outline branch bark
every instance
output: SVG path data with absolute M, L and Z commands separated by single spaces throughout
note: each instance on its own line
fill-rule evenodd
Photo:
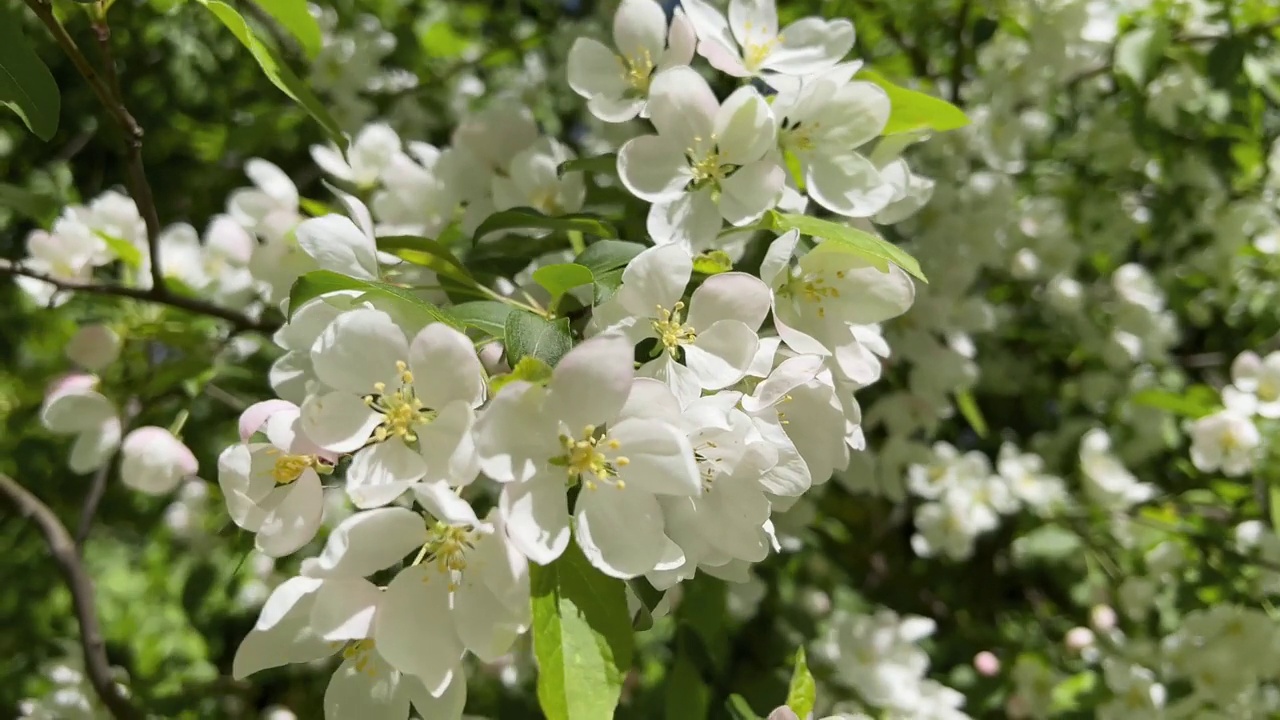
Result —
M 43 535 L 52 555 L 65 579 L 72 596 L 75 615 L 80 628 L 81 642 L 86 673 L 95 691 L 110 714 L 119 720 L 142 720 L 144 716 L 123 693 L 112 678 L 103 638 L 96 614 L 93 586 L 70 535 L 65 527 L 48 506 L 10 477 L 0 474 L 0 495 L 4 495 L 25 517 L 34 521 Z
M 269 334 L 279 328 L 277 324 L 261 320 L 255 320 L 242 313 L 194 298 L 168 293 L 157 293 L 155 289 L 144 289 L 114 284 L 65 280 L 0 260 L 0 274 L 30 277 L 53 285 L 60 290 L 129 298 L 156 303 L 220 319 L 231 323 L 236 331 L 250 330 Z

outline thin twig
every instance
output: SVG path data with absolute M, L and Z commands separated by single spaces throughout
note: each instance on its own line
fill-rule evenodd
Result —
M 968 27 L 972 0 L 962 0 L 958 16 L 953 31 L 953 38 L 955 49 L 950 77 L 949 101 L 955 105 L 960 102 L 961 92 L 967 53 L 965 41 L 965 33 Z
M 239 312 L 197 299 L 174 294 L 160 294 L 154 289 L 145 289 L 111 284 L 60 279 L 47 274 L 31 270 L 0 260 L 0 273 L 28 277 L 46 282 L 63 291 L 75 291 L 101 295 L 123 297 L 157 303 L 216 318 L 230 322 L 236 330 L 251 330 L 269 334 L 279 328 L 276 324 L 263 320 L 255 320 Z
M 96 614 L 93 584 L 84 567 L 71 537 L 66 528 L 48 506 L 10 477 L 0 474 L 0 491 L 22 514 L 36 523 L 64 577 L 71 593 L 76 617 L 80 630 L 85 669 L 93 688 L 111 715 L 120 720 L 141 720 L 144 716 L 123 693 L 112 677 L 105 644 Z

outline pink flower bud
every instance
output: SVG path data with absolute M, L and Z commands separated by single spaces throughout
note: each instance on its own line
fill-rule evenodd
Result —
M 992 677 L 998 674 L 1000 670 L 1000 661 L 994 654 L 988 651 L 981 651 L 973 658 L 973 665 L 979 674 L 988 677 Z
M 81 367 L 94 371 L 107 367 L 119 357 L 122 342 L 119 336 L 107 326 L 102 324 L 92 324 L 81 327 L 70 340 L 65 350 L 67 357 Z
M 1065 639 L 1065 643 L 1068 649 L 1077 652 L 1081 651 L 1093 645 L 1096 639 L 1093 631 L 1085 627 L 1079 626 L 1070 630 L 1067 634 Z
M 1095 630 L 1102 632 L 1106 632 L 1115 628 L 1117 623 L 1117 615 L 1113 608 L 1107 605 L 1096 605 L 1091 612 L 1091 624 Z

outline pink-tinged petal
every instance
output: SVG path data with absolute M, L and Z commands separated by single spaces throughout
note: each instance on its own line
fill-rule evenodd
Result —
M 620 150 L 617 162 L 619 175 L 624 184 L 631 193 L 649 202 L 671 201 L 679 198 L 692 178 L 692 173 L 682 146 L 664 136 L 646 135 L 629 140 Z
M 778 37 L 779 42 L 771 51 L 761 68 L 792 75 L 809 75 L 831 68 L 847 56 L 852 49 L 855 38 L 854 26 L 846 19 L 829 20 L 810 16 L 785 27 Z
M 768 314 L 771 304 L 771 295 L 769 289 L 760 279 L 746 273 L 730 272 L 709 277 L 691 296 L 688 323 L 697 330 L 708 327 L 721 320 L 738 320 L 753 330 L 758 330 Z
M 267 421 L 272 414 L 287 409 L 297 409 L 294 404 L 285 400 L 272 399 L 255 403 L 247 408 L 241 415 L 239 421 L 239 432 L 241 440 L 247 442 Z

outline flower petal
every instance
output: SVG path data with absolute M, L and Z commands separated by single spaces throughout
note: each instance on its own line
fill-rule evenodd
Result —
M 692 68 L 685 66 L 679 66 L 655 74 L 651 83 L 648 107 L 650 118 L 662 139 L 681 151 L 700 142 L 709 142 L 715 126 L 715 118 L 719 104 L 707 81 Z
M 322 486 L 317 473 L 309 469 L 290 485 L 276 490 L 281 496 L 271 512 L 267 513 L 256 530 L 256 548 L 268 557 L 284 557 L 302 548 L 314 538 L 320 526 L 325 505 Z
M 577 541 L 588 561 L 606 575 L 626 579 L 638 576 L 653 570 L 660 560 L 666 545 L 661 508 L 653 495 L 639 489 L 598 486 L 593 489 L 584 489 L 578 498 L 576 512 Z
M 617 55 L 600 42 L 590 38 L 579 37 L 574 43 L 570 50 L 566 63 L 568 82 L 572 89 L 580 95 L 589 98 L 600 96 L 612 98 L 621 97 L 628 88 L 626 70 Z
M 336 391 L 322 395 L 312 395 L 302 405 L 301 426 L 306 436 L 325 449 L 338 453 L 352 452 L 362 447 L 366 442 L 375 428 L 383 422 L 383 416 L 369 407 L 359 396 L 343 391 Z
M 414 374 L 413 386 L 418 397 L 426 407 L 439 410 L 455 400 L 463 400 L 471 407 L 478 407 L 485 397 L 484 371 L 472 342 L 462 333 L 442 323 L 434 323 L 422 329 L 413 340 L 409 348 L 408 363 Z
M 894 190 L 892 186 L 884 182 L 875 166 L 863 156 L 855 152 L 839 153 L 806 153 L 805 164 L 805 180 L 807 193 L 821 205 L 834 212 L 851 217 L 869 217 L 881 211 L 893 200 Z
M 379 588 L 361 577 L 337 577 L 326 579 L 315 594 L 315 603 L 312 609 L 311 622 L 312 629 L 325 640 L 336 641 L 366 638 L 370 636 L 373 621 L 381 596 Z
M 753 86 L 748 85 L 739 88 L 726 99 L 716 114 L 714 130 L 720 152 L 720 159 L 724 164 L 743 165 L 757 161 L 777 143 L 777 123 L 767 102 Z
M 646 249 L 631 260 L 622 275 L 622 283 L 615 296 L 615 301 L 637 318 L 657 318 L 659 307 L 669 310 L 680 300 L 692 275 L 693 259 L 689 250 L 678 246 L 665 245 Z
M 719 203 L 720 214 L 731 224 L 741 226 L 755 221 L 776 204 L 781 195 L 785 182 L 785 171 L 770 158 L 765 159 L 742 166 L 731 176 L 720 182 L 722 192 Z
M 714 202 L 709 187 L 684 194 L 679 199 L 666 203 L 656 203 L 651 206 L 647 216 L 646 229 L 657 245 L 676 244 L 699 251 L 714 245 L 723 224 L 720 211 Z
M 554 370 L 548 386 L 545 407 L 548 414 L 566 425 L 575 433 L 585 426 L 600 426 L 612 421 L 624 405 L 634 376 L 633 356 L 635 348 L 620 334 L 608 333 L 596 336 L 580 344 L 564 356 Z
M 618 441 L 618 449 L 608 451 L 612 457 L 625 456 L 629 463 L 618 467 L 618 475 L 628 488 L 646 493 L 676 495 L 698 495 L 701 491 L 701 484 L 692 450 L 684 434 L 668 423 L 639 419 L 628 419 L 615 424 L 608 432 L 609 439 Z
M 425 543 L 427 534 L 423 519 L 416 513 L 406 508 L 396 507 L 385 507 L 356 513 L 339 524 L 328 537 L 323 551 L 307 572 L 314 577 L 352 576 L 365 577 L 396 563 Z
M 450 610 L 449 575 L 439 572 L 432 564 L 420 564 L 401 571 L 385 589 L 374 626 L 374 637 L 378 653 L 397 669 L 418 677 L 434 697 L 443 693 L 459 668 L 464 649 L 454 630 Z
M 499 508 L 506 525 L 508 536 L 514 546 L 531 561 L 544 565 L 553 561 L 563 553 L 570 539 L 569 516 L 565 491 L 565 477 L 563 473 L 542 471 L 526 481 L 510 483 L 503 487 L 499 500 Z
M 559 447 L 558 434 L 560 430 L 554 421 L 549 422 L 542 406 L 546 393 L 543 388 L 516 380 L 503 388 L 480 413 L 475 423 L 473 435 L 481 471 L 494 480 L 500 482 L 528 480 L 547 459 L 555 454 Z
M 408 344 L 403 331 L 386 312 L 372 309 L 358 309 L 342 314 L 327 327 L 317 340 L 312 350 L 313 367 L 319 380 L 330 387 L 359 395 L 375 392 L 375 384 L 382 383 L 394 387 L 400 382 L 396 362 L 408 360 Z
M 619 176 L 630 193 L 649 202 L 669 202 L 679 198 L 693 176 L 683 146 L 665 136 L 645 135 L 629 140 L 620 150 L 617 162 Z
M 615 45 L 624 57 L 638 60 L 642 58 L 654 63 L 660 57 L 666 45 L 667 29 L 667 17 L 663 7 L 653 0 L 621 0 L 614 16 L 612 28 Z
M 296 232 L 298 242 L 305 252 L 315 260 L 321 269 L 329 270 L 360 279 L 374 280 L 379 276 L 374 241 L 367 236 L 347 217 L 338 215 L 327 215 L 306 220 L 299 225 Z
M 685 363 L 696 375 L 703 389 L 716 390 L 728 387 L 744 377 L 757 349 L 759 341 L 755 331 L 740 321 L 723 319 L 701 332 L 693 343 L 685 347 Z
M 677 7 L 673 13 L 667 39 L 667 48 L 657 66 L 657 71 L 690 64 L 695 53 L 697 42 L 697 36 L 692 23 L 681 7 Z
M 770 289 L 759 279 L 746 273 L 730 272 L 708 277 L 691 297 L 688 322 L 695 330 L 708 327 L 721 320 L 730 319 L 740 321 L 753 330 L 758 330 L 768 313 L 771 305 Z
M 357 507 L 363 509 L 383 506 L 395 500 L 426 474 L 427 467 L 421 455 L 402 441 L 395 437 L 357 451 L 346 473 L 346 487 L 348 495 Z
M 508 607 L 485 585 L 479 579 L 481 573 L 470 569 L 463 573 L 462 581 L 454 596 L 453 615 L 456 631 L 463 644 L 483 662 L 495 662 L 508 653 L 518 636 L 527 629 L 528 619 Z
M 731 0 L 728 9 L 728 20 L 735 39 L 744 46 L 753 41 L 765 41 L 778 37 L 778 20 L 775 0 Z
M 854 26 L 847 19 L 827 20 L 816 17 L 807 17 L 788 25 L 778 36 L 778 45 L 773 48 L 764 62 L 762 68 L 793 75 L 809 75 L 831 68 L 847 56 L 852 49 L 855 38 Z

